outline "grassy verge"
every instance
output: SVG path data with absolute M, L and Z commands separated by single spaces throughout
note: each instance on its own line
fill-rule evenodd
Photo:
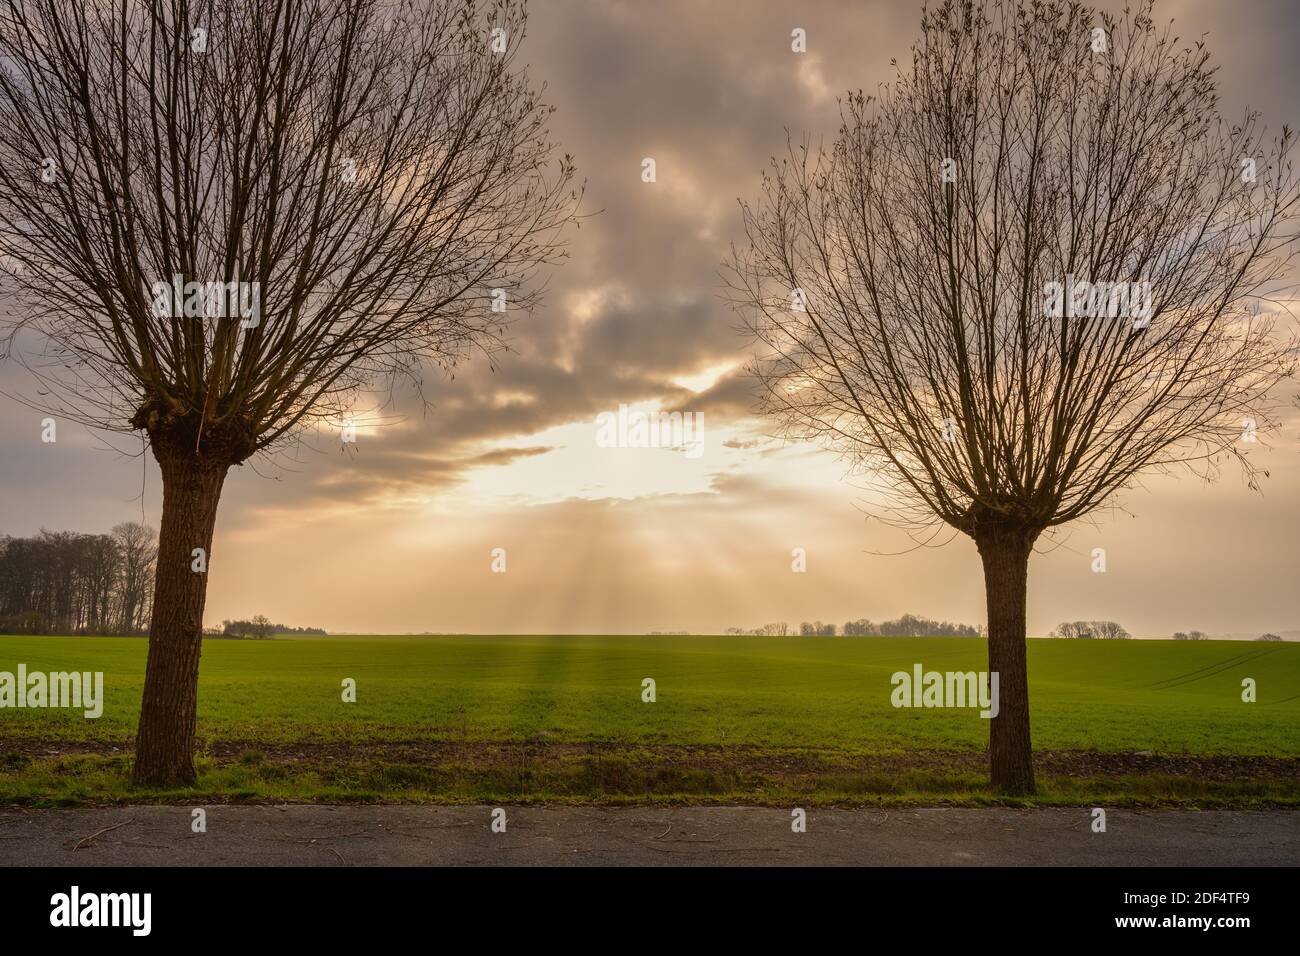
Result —
M 81 752 L 39 757 L 14 751 L 0 754 L 0 805 L 50 807 L 152 802 L 186 803 L 291 802 L 352 803 L 499 803 L 831 805 L 1085 805 L 1220 808 L 1300 807 L 1300 761 L 1289 759 L 1196 759 L 1190 768 L 1186 758 L 1059 751 L 1040 755 L 1040 793 L 1032 799 L 1003 800 L 988 790 L 982 753 L 927 751 L 882 753 L 754 748 L 668 748 L 544 746 L 503 742 L 487 745 L 314 748 L 277 751 L 227 746 L 198 760 L 199 780 L 195 788 L 163 791 L 134 789 L 129 786 L 130 753 Z

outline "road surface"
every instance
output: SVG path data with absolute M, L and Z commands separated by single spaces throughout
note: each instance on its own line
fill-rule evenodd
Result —
M 804 833 L 792 832 L 792 810 L 744 807 L 648 808 L 504 807 L 505 832 L 492 830 L 493 806 L 216 806 L 142 806 L 65 810 L 0 810 L 0 864 L 37 866 L 276 865 L 349 866 L 386 865 L 917 865 L 1243 866 L 1300 864 L 1300 811 L 1107 811 L 1105 833 L 1094 832 L 1091 808 L 1011 809 L 1002 808 L 810 809 Z M 194 833 L 195 809 L 204 809 L 206 832 Z

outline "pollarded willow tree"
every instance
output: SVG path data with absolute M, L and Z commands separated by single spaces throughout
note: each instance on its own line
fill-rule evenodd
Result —
M 925 12 L 911 60 L 877 96 L 849 95 L 838 136 L 828 148 L 803 138 L 765 172 L 760 200 L 742 206 L 746 237 L 729 260 L 732 297 L 761 343 L 756 364 L 765 409 L 789 435 L 818 440 L 845 454 L 883 502 L 879 513 L 929 544 L 947 529 L 972 537 L 982 560 L 987 596 L 989 668 L 1000 675 L 1001 709 L 990 725 L 991 782 L 1008 794 L 1033 792 L 1025 637 L 1028 562 L 1039 536 L 1091 514 L 1149 473 L 1185 467 L 1210 477 L 1235 458 L 1252 483 L 1260 473 L 1244 455 L 1273 420 L 1275 387 L 1293 372 L 1294 343 L 1275 316 L 1297 230 L 1297 185 L 1290 162 L 1291 132 L 1270 139 L 1253 112 L 1232 124 L 1220 117 L 1214 69 L 1202 44 L 1186 44 L 1154 22 L 1150 3 L 1117 19 L 1069 2 L 947 1 Z
M 502 348 L 503 318 L 533 305 L 538 269 L 563 257 L 562 228 L 578 214 L 573 164 L 548 137 L 548 107 L 516 56 L 526 28 L 522 3 L 439 0 L 7 0 L 0 5 L 0 251 L 16 336 L 31 331 L 44 346 L 29 367 L 40 377 L 39 406 L 100 428 L 143 432 L 161 470 L 163 502 L 149 651 L 134 770 L 136 783 L 158 786 L 192 782 L 197 685 L 208 563 L 221 488 L 229 469 L 260 453 L 272 453 L 310 423 L 340 424 L 359 391 Z

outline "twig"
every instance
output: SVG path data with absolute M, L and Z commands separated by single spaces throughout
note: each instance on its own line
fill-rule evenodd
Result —
M 131 819 L 115 825 L 104 828 L 80 840 L 71 848 L 74 852 L 95 839 L 103 834 L 135 822 Z

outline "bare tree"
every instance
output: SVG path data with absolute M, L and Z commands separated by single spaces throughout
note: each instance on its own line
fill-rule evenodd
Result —
M 549 109 L 516 58 L 526 25 L 521 2 L 500 0 L 481 7 L 463 0 L 9 0 L 0 4 L 0 247 L 7 288 L 22 304 L 16 327 L 39 332 L 47 361 L 29 363 L 42 385 L 40 406 L 101 428 L 142 431 L 161 470 L 164 497 L 148 661 L 134 768 L 137 784 L 171 785 L 195 780 L 192 758 L 203 608 L 218 500 L 229 467 L 282 446 L 309 423 L 344 426 L 358 390 L 418 375 L 427 363 L 447 370 L 474 352 L 493 354 L 502 344 L 504 308 L 527 312 L 541 289 L 531 277 L 564 254 L 559 232 L 578 212 L 573 165 L 548 138 Z
M 116 541 L 109 535 L 85 536 L 83 541 L 86 576 L 87 604 L 85 626 L 90 633 L 107 633 L 111 628 L 112 600 L 119 588 L 121 571 L 121 551 Z
M 950 528 L 975 540 L 986 580 L 990 669 L 1000 673 L 1001 712 L 990 724 L 991 782 L 1009 794 L 1034 790 L 1025 649 L 1027 571 L 1030 553 L 1042 534 L 1089 515 L 1148 473 L 1185 466 L 1209 478 L 1235 458 L 1252 484 L 1260 473 L 1244 456 L 1273 420 L 1272 388 L 1292 373 L 1294 351 L 1268 304 L 1286 279 L 1297 222 L 1297 186 L 1290 162 L 1291 131 L 1270 140 L 1254 112 L 1231 124 L 1220 117 L 1214 69 L 1201 42 L 1186 44 L 1153 21 L 1149 2 L 1117 18 L 1060 0 L 949 0 L 925 12 L 912 56 L 877 98 L 854 93 L 844 101 L 840 134 L 828 149 L 804 137 L 766 171 L 760 200 L 741 206 L 747 239 L 728 262 L 732 296 L 761 343 L 757 366 L 766 409 L 789 435 L 823 441 L 843 453 L 884 503 L 877 514 L 932 544 Z
M 122 563 L 120 588 L 119 629 L 126 634 L 136 633 L 146 625 L 151 614 L 152 579 L 155 574 L 158 552 L 157 535 L 153 528 L 134 522 L 124 522 L 113 527 L 111 532 L 118 546 Z

